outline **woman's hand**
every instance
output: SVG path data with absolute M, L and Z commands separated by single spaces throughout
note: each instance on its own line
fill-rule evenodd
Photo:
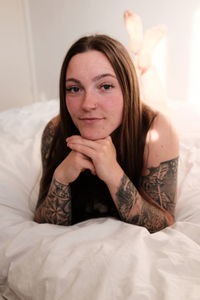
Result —
M 91 173 L 95 175 L 95 170 L 93 164 L 88 157 L 83 154 L 79 152 L 75 151 L 72 150 L 69 154 L 56 169 L 54 173 L 54 178 L 61 183 L 66 184 L 68 184 L 76 180 L 82 171 L 88 169 L 92 172 Z
M 79 153 L 88 158 L 91 163 L 93 164 L 96 175 L 108 185 L 112 183 L 110 182 L 121 178 L 123 174 L 123 171 L 118 163 L 116 159 L 116 150 L 112 141 L 111 137 L 109 136 L 103 139 L 97 140 L 96 141 L 88 140 L 80 136 L 72 136 L 67 139 L 67 146 L 74 151 Z

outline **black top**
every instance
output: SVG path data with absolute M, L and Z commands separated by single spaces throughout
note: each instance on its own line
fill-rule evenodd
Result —
M 105 183 L 96 176 L 92 175 L 90 171 L 87 170 L 80 174 L 77 180 L 70 184 L 72 193 L 72 224 L 74 224 L 88 219 L 102 217 L 109 217 L 107 216 L 114 217 L 120 220 L 120 217 L 114 202 L 107 187 Z

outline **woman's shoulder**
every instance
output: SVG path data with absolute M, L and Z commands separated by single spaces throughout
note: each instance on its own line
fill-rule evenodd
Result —
M 54 117 L 46 124 L 46 125 L 43 131 L 43 138 L 45 135 L 50 136 L 54 136 L 55 132 L 56 129 L 58 125 L 60 120 L 60 116 L 58 115 Z
M 47 158 L 49 155 L 52 142 L 55 135 L 56 130 L 58 126 L 60 120 L 60 116 L 58 115 L 57 115 L 48 122 L 43 131 L 42 138 L 42 146 L 41 144 L 42 151 L 42 155 L 43 159 L 47 159 Z
M 57 127 L 60 121 L 60 115 L 58 115 L 54 117 L 47 123 L 46 127 L 49 126 L 54 128 L 58 128 Z
M 160 112 L 156 112 L 155 117 L 149 130 L 147 134 L 146 141 L 145 149 L 144 156 L 145 154 L 144 160 L 148 161 L 148 165 L 154 166 L 158 165 L 162 162 L 170 160 L 175 158 L 179 156 L 179 141 L 177 133 L 173 125 L 170 120 L 170 118 L 166 115 Z

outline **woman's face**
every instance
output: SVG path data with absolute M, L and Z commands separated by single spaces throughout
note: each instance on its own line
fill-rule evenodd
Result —
M 66 102 L 67 108 L 75 125 L 78 129 L 82 137 L 92 140 L 96 140 L 104 138 L 110 135 L 121 124 L 123 107 L 123 97 L 121 89 L 115 73 L 110 63 L 104 54 L 98 51 L 91 50 L 86 52 L 76 55 L 70 60 L 66 74 Z

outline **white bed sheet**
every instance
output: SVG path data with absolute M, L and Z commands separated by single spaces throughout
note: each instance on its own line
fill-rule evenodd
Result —
M 36 103 L 20 109 L 15 109 L 0 113 L 0 293 L 4 299 L 15 300 L 55 300 L 67 299 L 74 300 L 110 300 L 114 299 L 155 300 L 174 300 L 181 299 L 200 300 L 200 295 L 200 171 L 200 136 L 199 111 L 185 104 L 174 102 L 170 104 L 171 115 L 180 135 L 181 156 L 180 160 L 178 198 L 176 213 L 176 223 L 172 226 L 154 234 L 150 234 L 145 228 L 127 224 L 112 218 L 104 218 L 89 220 L 73 226 L 67 227 L 48 224 L 38 224 L 32 221 L 34 208 L 37 200 L 38 186 L 41 173 L 40 150 L 41 133 L 48 120 L 58 112 L 58 103 L 56 99 L 48 102 Z

